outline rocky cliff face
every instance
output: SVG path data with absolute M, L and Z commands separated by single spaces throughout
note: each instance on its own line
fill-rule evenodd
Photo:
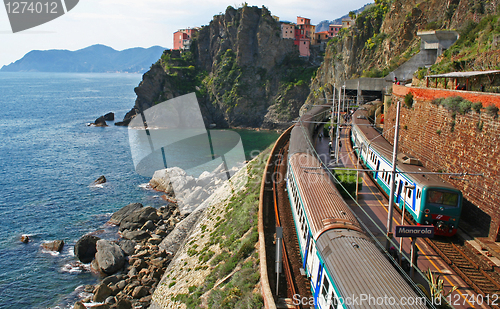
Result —
M 219 127 L 249 127 L 282 128 L 287 127 L 294 118 L 298 116 L 298 111 L 309 93 L 309 82 L 318 65 L 310 64 L 315 57 L 306 61 L 299 58 L 298 51 L 292 40 L 281 38 L 280 24 L 274 19 L 266 8 L 244 6 L 238 9 L 228 7 L 225 14 L 216 16 L 208 26 L 203 27 L 193 39 L 191 51 L 178 54 L 174 51 L 165 53 L 162 57 L 144 76 L 143 80 L 135 90 L 137 94 L 136 106 L 125 118 L 130 118 L 137 113 L 165 100 L 184 94 L 195 91 L 207 126 L 214 123 Z
M 466 27 L 471 22 L 479 22 L 484 16 L 497 13 L 499 0 L 490 1 L 456 0 L 443 1 L 435 0 L 380 0 L 360 14 L 357 18 L 354 26 L 330 43 L 325 54 L 325 60 L 312 83 L 308 102 L 313 102 L 318 96 L 322 96 L 324 90 L 329 90 L 334 83 L 341 84 L 343 80 L 360 77 L 384 77 L 418 52 L 420 47 L 420 40 L 417 35 L 417 31 L 424 30 L 452 29 L 460 31 Z

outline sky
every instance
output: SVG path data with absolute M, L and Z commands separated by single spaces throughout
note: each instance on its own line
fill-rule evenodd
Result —
M 165 0 L 142 0 L 138 1 L 122 0 L 80 0 L 78 4 L 64 15 L 40 26 L 16 33 L 12 33 L 6 9 L 0 8 L 0 67 L 11 63 L 21 58 L 31 50 L 40 50 L 57 49 L 78 50 L 94 44 L 103 44 L 119 50 L 135 47 L 149 47 L 157 45 L 167 48 L 172 48 L 173 33 L 179 29 L 208 25 L 214 16 L 224 12 L 228 6 L 241 7 L 244 2 L 235 2 L 219 0 L 194 1 L 190 0 L 179 1 Z M 312 24 L 317 24 L 322 21 L 335 19 L 374 1 L 368 0 L 318 0 L 312 1 L 286 0 L 268 0 L 264 2 L 247 1 L 248 5 L 255 6 L 265 6 L 282 20 L 295 22 L 297 16 L 310 18 Z

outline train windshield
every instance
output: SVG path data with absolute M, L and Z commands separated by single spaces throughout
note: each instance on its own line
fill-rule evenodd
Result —
M 451 206 L 456 207 L 458 204 L 459 197 L 457 193 L 449 192 L 445 191 L 429 190 L 427 193 L 427 203 L 434 204 L 439 204 L 447 206 Z

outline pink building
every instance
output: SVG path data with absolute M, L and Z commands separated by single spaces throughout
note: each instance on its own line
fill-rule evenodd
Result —
M 342 30 L 342 25 L 338 25 L 332 24 L 330 26 L 329 24 L 329 29 L 328 31 L 330 38 L 336 36 L 340 30 L 341 28 Z
M 295 25 L 290 23 L 281 23 L 281 37 L 284 39 L 295 39 Z
M 198 30 L 198 28 L 191 28 L 187 29 L 182 29 L 174 33 L 173 38 L 173 49 L 176 50 L 184 50 L 189 49 L 191 42 L 192 37 Z

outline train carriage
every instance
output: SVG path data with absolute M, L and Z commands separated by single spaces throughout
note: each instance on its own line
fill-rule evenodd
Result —
M 296 125 L 291 131 L 287 175 L 287 189 L 294 220 L 304 270 L 310 281 L 315 307 L 332 309 L 347 308 L 426 308 L 425 297 L 419 297 L 365 233 L 358 221 L 335 187 L 328 174 L 322 167 L 317 158 L 310 152 L 307 139 L 312 137 L 311 129 L 315 127 L 308 121 Z M 313 120 L 320 110 L 314 110 L 304 115 L 301 119 Z
M 462 193 L 446 181 L 433 174 L 416 159 L 408 155 L 401 153 L 397 157 L 397 163 L 396 186 L 394 194 L 394 201 L 401 209 L 403 204 L 416 223 L 420 225 L 433 224 L 436 229 L 435 235 L 451 236 L 456 233 L 462 208 Z M 367 115 L 367 106 L 362 106 L 353 115 L 351 137 L 356 153 L 364 165 L 369 169 L 373 171 L 371 176 L 389 196 L 391 179 L 393 146 L 386 140 L 372 127 Z

